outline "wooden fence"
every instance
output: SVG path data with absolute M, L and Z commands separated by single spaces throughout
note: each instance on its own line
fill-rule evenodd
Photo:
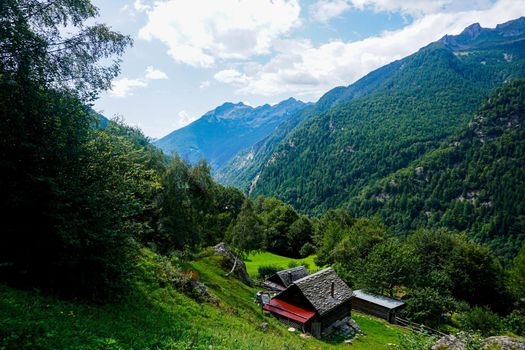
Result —
M 420 333 L 435 335 L 439 336 L 441 337 L 449 335 L 424 325 L 415 323 L 405 319 L 396 316 L 395 321 L 396 319 L 396 324 L 401 326 L 404 327 L 409 328 L 414 331 Z

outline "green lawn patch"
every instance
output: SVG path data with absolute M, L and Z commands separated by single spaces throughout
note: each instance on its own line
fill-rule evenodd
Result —
M 308 257 L 300 259 L 295 259 L 277 255 L 269 252 L 260 252 L 258 253 L 250 254 L 245 260 L 247 271 L 252 278 L 256 278 L 258 274 L 258 267 L 264 265 L 270 265 L 279 267 L 283 269 L 289 268 L 289 264 L 292 262 L 298 265 L 307 265 L 310 272 L 314 272 L 320 269 L 315 263 L 314 260 L 316 256 L 312 255 Z

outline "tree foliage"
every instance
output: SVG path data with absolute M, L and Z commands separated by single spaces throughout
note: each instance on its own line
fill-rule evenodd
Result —
M 509 288 L 514 297 L 518 300 L 525 298 L 525 243 L 524 243 L 519 253 L 514 260 L 513 266 L 509 274 Z
M 231 243 L 234 248 L 243 255 L 246 255 L 253 251 L 259 250 L 263 248 L 265 239 L 262 224 L 255 212 L 251 200 L 247 198 L 244 203 L 231 232 Z
M 111 80 L 119 73 L 119 61 L 114 57 L 121 55 L 131 43 L 131 38 L 111 30 L 107 25 L 101 24 L 88 25 L 92 19 L 98 17 L 98 9 L 88 0 L 4 0 L 0 6 L 0 71 L 3 79 L 24 84 L 31 82 L 56 90 L 75 91 L 85 98 L 94 99 L 100 91 L 110 88 Z M 106 65 L 99 62 L 111 62 Z
M 495 91 L 479 110 L 468 126 L 413 164 L 362 190 L 361 195 L 351 202 L 356 211 L 365 215 L 380 215 L 385 223 L 396 232 L 404 232 L 424 226 L 431 227 L 447 227 L 454 230 L 467 231 L 472 238 L 489 243 L 493 250 L 510 262 L 517 253 L 525 236 L 525 191 L 524 165 L 525 143 L 524 125 L 525 105 L 525 81 L 516 80 Z

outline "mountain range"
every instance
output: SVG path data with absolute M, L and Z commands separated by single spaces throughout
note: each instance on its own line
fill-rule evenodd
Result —
M 179 130 L 158 141 L 157 145 L 167 151 L 175 149 L 192 162 L 205 157 L 215 168 L 215 176 L 222 183 L 242 188 L 253 196 L 263 195 L 279 197 L 304 213 L 318 215 L 331 208 L 348 207 L 357 215 L 380 216 L 392 230 L 402 231 L 424 225 L 442 225 L 460 231 L 465 230 L 482 241 L 491 242 L 501 241 L 503 255 L 512 255 L 525 235 L 522 223 L 525 213 L 518 175 L 510 188 L 516 195 L 495 199 L 501 189 L 479 178 L 455 178 L 455 189 L 447 175 L 457 165 L 471 170 L 481 153 L 479 142 L 465 141 L 457 162 L 452 164 L 439 160 L 451 144 L 472 134 L 472 125 L 483 111 L 484 101 L 495 89 L 525 75 L 525 17 L 496 26 L 492 29 L 473 24 L 458 35 L 447 35 L 407 57 L 377 69 L 351 85 L 330 90 L 313 105 L 287 100 L 294 108 L 280 110 L 280 118 L 262 118 L 265 122 L 258 123 L 260 110 L 273 111 L 277 106 L 263 106 L 255 109 L 242 105 L 225 104 L 184 129 Z M 423 186 L 404 186 L 412 190 L 400 193 L 388 184 L 401 182 L 401 176 L 405 184 L 421 180 L 418 176 L 412 177 L 403 175 L 427 172 L 426 167 L 418 164 L 432 161 L 436 164 L 432 178 L 443 179 Z M 484 167 L 497 169 L 495 161 L 506 165 L 507 172 L 523 171 L 523 159 L 507 155 L 504 147 L 513 147 L 522 135 L 518 133 L 514 143 L 504 142 L 502 157 L 487 162 Z M 478 208 L 488 202 L 507 208 L 514 205 L 515 209 L 504 214 L 497 208 L 490 210 Z M 243 110 L 242 117 L 220 117 L 233 109 Z M 236 139 L 233 146 L 223 141 L 226 134 Z M 440 205 L 423 200 L 425 196 L 439 199 Z M 522 126 L 520 112 L 516 112 L 516 129 Z M 498 182 L 503 175 L 495 171 L 493 181 Z M 499 118 L 500 123 L 510 123 L 507 119 Z M 430 194 L 438 192 L 444 194 L 436 197 Z M 466 173 L 480 175 L 480 171 Z M 465 208 L 463 213 L 454 208 Z
M 202 159 L 207 161 L 215 171 L 219 169 L 240 151 L 263 139 L 273 132 L 279 125 L 287 120 L 293 115 L 309 105 L 291 98 L 272 106 L 268 104 L 254 108 L 243 103 L 232 103 L 228 102 L 208 112 L 194 122 L 183 128 L 176 130 L 155 142 L 155 145 L 168 154 L 175 152 L 183 159 L 193 164 Z

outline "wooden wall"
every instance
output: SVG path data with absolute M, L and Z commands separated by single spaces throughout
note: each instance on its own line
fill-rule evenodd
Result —
M 354 297 L 352 307 L 354 309 L 362 312 L 368 314 L 387 320 L 389 319 L 389 313 L 390 309 L 381 306 L 376 304 L 371 303 L 367 301 L 360 299 Z
M 356 310 L 360 311 L 366 314 L 372 315 L 386 320 L 391 323 L 395 323 L 395 317 L 397 310 L 395 309 L 390 309 L 358 298 L 354 297 L 352 301 L 352 308 Z
M 330 311 L 326 314 L 321 317 L 322 331 L 323 331 L 329 327 L 335 322 L 351 315 L 351 307 L 352 301 L 348 299 L 348 301 Z

